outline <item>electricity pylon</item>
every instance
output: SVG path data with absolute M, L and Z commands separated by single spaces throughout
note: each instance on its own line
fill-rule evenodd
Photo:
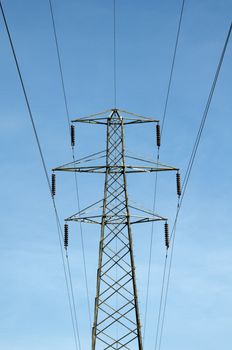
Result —
M 92 350 L 121 349 L 143 350 L 136 280 L 131 225 L 139 223 L 164 220 L 166 224 L 167 219 L 150 211 L 140 209 L 129 203 L 127 189 L 127 173 L 147 173 L 159 171 L 178 171 L 178 169 L 131 156 L 125 154 L 124 139 L 124 126 L 145 123 L 154 123 L 158 124 L 157 144 L 160 145 L 160 140 L 158 120 L 143 117 L 117 109 L 113 109 L 101 113 L 73 120 L 72 123 L 85 123 L 105 125 L 107 140 L 105 150 L 53 169 L 53 171 L 59 171 L 97 173 L 105 173 L 104 198 L 66 219 L 66 221 L 75 221 L 99 224 L 101 229 L 97 275 L 97 282 L 92 335 Z M 126 162 L 128 158 L 139 164 L 129 166 Z M 73 126 L 71 130 L 72 146 L 74 143 L 74 131 Z M 96 164 L 96 163 L 105 159 L 104 163 Z M 168 249 L 168 241 L 166 236 L 166 245 Z M 65 241 L 67 247 L 67 236 Z

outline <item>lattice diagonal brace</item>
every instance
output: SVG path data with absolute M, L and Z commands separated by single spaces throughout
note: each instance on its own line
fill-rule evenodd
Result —
M 97 289 L 95 302 L 94 321 L 92 336 L 92 350 L 99 349 L 115 349 L 128 348 L 128 346 L 142 350 L 141 328 L 140 321 L 136 282 L 132 240 L 125 170 L 124 147 L 124 133 L 123 120 L 116 111 L 107 121 L 107 139 L 105 183 L 103 209 L 101 228 L 101 236 L 99 250 L 99 257 L 97 277 Z M 111 167 L 122 166 L 122 172 L 111 172 Z M 118 221 L 120 216 L 121 223 L 116 224 L 111 222 Z
M 107 140 L 106 151 L 98 153 L 82 158 L 83 166 L 80 160 L 57 167 L 53 171 L 83 172 L 90 173 L 105 173 L 104 194 L 102 212 L 93 216 L 87 216 L 85 209 L 65 220 L 97 223 L 101 224 L 101 236 L 99 246 L 99 254 L 97 276 L 97 283 L 94 314 L 94 319 L 92 331 L 92 350 L 122 349 L 139 350 L 143 349 L 136 282 L 131 225 L 135 223 L 147 222 L 167 219 L 155 214 L 146 213 L 145 217 L 130 215 L 129 208 L 133 208 L 128 202 L 126 173 L 138 173 L 162 171 L 178 171 L 177 168 L 149 161 L 146 165 L 125 165 L 124 140 L 124 125 L 131 125 L 143 123 L 158 123 L 158 121 L 121 110 L 115 109 L 74 120 L 74 122 L 105 125 L 107 129 Z M 92 165 L 91 161 L 98 159 L 102 161 L 105 157 L 105 164 Z M 129 157 L 134 160 L 145 161 L 136 157 Z

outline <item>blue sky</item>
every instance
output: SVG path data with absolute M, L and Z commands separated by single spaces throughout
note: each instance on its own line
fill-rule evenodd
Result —
M 1 221 L 0 270 L 1 281 L 0 348 L 6 350 L 48 350 L 74 349 L 74 345 L 54 216 L 39 156 L 3 23 L 1 18 L 0 25 L 1 47 L 0 53 L 1 169 Z M 180 216 L 178 226 L 162 349 L 169 350 L 231 349 L 232 284 L 231 222 L 232 168 L 230 161 L 232 151 L 231 132 L 232 125 L 231 116 L 232 105 L 231 92 L 232 71 L 231 66 L 232 43 L 230 41 L 218 82 Z M 230 0 L 214 1 L 186 0 L 185 8 L 161 151 L 161 162 L 178 166 L 184 174 L 217 64 L 231 20 L 232 4 Z M 118 107 L 160 119 L 162 116 L 181 1 L 129 1 L 117 0 L 117 61 Z M 71 160 L 68 132 L 50 16 L 48 1 L 3 0 L 4 5 L 48 169 Z M 112 1 L 53 0 L 54 10 L 60 44 L 67 95 L 71 118 L 111 108 L 113 104 L 113 52 Z M 90 343 L 79 226 L 71 224 L 69 252 L 80 325 L 82 349 L 90 349 Z M 164 256 L 163 226 L 156 225 L 151 274 L 151 284 L 145 349 L 153 349 Z M 142 324 L 144 320 L 145 290 L 151 227 L 145 225 L 134 229 L 135 255 Z M 138 126 L 126 131 L 127 149 L 136 153 L 156 157 L 154 128 Z M 176 205 L 175 174 L 163 174 L 159 179 L 157 211 L 173 221 Z M 73 178 L 71 174 L 59 174 L 57 181 L 57 204 L 62 220 L 77 211 Z M 88 276 L 92 310 L 94 301 L 97 254 L 99 234 L 98 228 L 83 226 L 86 251 Z M 104 148 L 104 131 L 97 127 L 83 126 L 78 128 L 76 153 L 78 157 Z M 132 175 L 128 180 L 130 198 L 149 208 L 153 201 L 154 176 L 143 175 L 139 178 Z M 78 176 L 81 207 L 102 198 L 103 179 L 95 175 Z

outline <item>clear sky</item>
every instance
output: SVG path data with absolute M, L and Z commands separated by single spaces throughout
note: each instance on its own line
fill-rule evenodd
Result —
M 0 108 L 1 178 L 0 309 L 0 349 L 9 350 L 74 350 L 74 344 L 54 216 L 45 178 L 2 19 L 0 23 Z M 215 92 L 179 220 L 162 346 L 162 350 L 231 350 L 232 292 L 232 218 L 231 214 L 232 178 L 231 154 L 232 106 L 231 92 L 232 76 L 231 64 L 232 46 L 230 42 Z M 232 2 L 228 0 L 186 0 L 181 32 L 161 149 L 161 162 L 178 166 L 184 175 L 219 58 L 232 17 Z M 163 111 L 180 9 L 181 1 L 117 0 L 117 66 L 118 100 L 117 107 L 161 119 Z M 48 1 L 3 0 L 4 5 L 48 169 L 71 161 L 68 131 L 53 35 Z M 69 107 L 71 118 L 96 112 L 113 107 L 113 2 L 109 0 L 53 0 Z M 91 336 L 88 321 L 79 225 L 70 226 L 70 244 L 69 253 L 80 327 L 82 349 L 90 349 Z M 153 350 L 164 256 L 163 225 L 156 225 L 151 271 L 151 282 L 145 350 Z M 151 226 L 145 225 L 134 229 L 135 255 L 142 324 L 144 321 L 145 291 Z M 61 220 L 77 212 L 73 174 L 59 174 L 57 181 L 57 203 Z M 91 306 L 93 312 L 99 229 L 85 225 L 83 229 L 85 243 Z M 127 132 L 127 148 L 135 153 L 156 157 L 154 128 L 136 126 Z M 175 174 L 165 174 L 159 177 L 157 211 L 173 221 L 176 205 Z M 103 129 L 89 126 L 77 127 L 77 157 L 104 149 L 105 143 Z M 152 208 L 154 185 L 154 175 L 137 175 L 129 178 L 129 196 L 146 207 Z M 81 207 L 86 206 L 102 197 L 103 179 L 94 175 L 82 175 L 78 177 Z

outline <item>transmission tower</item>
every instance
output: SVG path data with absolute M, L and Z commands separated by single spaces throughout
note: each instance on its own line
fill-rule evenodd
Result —
M 99 253 L 97 275 L 97 282 L 92 333 L 92 350 L 121 349 L 143 350 L 136 279 L 131 226 L 135 224 L 163 220 L 165 224 L 165 240 L 167 249 L 169 245 L 167 219 L 148 210 L 139 208 L 128 201 L 127 184 L 127 173 L 147 173 L 161 171 L 177 171 L 177 192 L 180 192 L 179 175 L 177 168 L 132 156 L 126 154 L 124 144 L 124 126 L 145 123 L 156 123 L 157 136 L 157 146 L 160 147 L 160 134 L 159 121 L 116 109 L 112 109 L 104 112 L 73 120 L 72 123 L 85 123 L 102 125 L 106 126 L 106 150 L 102 151 L 53 169 L 53 171 L 63 171 L 85 173 L 103 173 L 105 178 L 103 199 L 86 208 L 66 219 L 65 221 L 74 221 L 97 224 L 101 225 L 101 233 L 99 245 Z M 71 142 L 73 147 L 75 141 L 74 126 L 71 126 Z M 68 232 L 66 223 L 64 242 L 67 249 L 68 239 Z M 127 159 L 133 160 L 133 165 L 127 164 Z M 53 174 L 53 187 L 55 191 L 55 175 Z

